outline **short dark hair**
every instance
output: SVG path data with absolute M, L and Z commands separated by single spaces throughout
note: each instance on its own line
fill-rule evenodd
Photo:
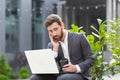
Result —
M 50 14 L 52 15 L 49 15 L 46 19 L 44 23 L 45 26 L 47 27 L 54 23 L 55 22 L 57 22 L 59 26 L 60 24 L 61 26 L 62 20 L 59 15 L 55 14 Z

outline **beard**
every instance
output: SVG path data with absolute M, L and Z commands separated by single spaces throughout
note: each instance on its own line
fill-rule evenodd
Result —
M 53 38 L 54 41 L 56 42 L 61 41 L 61 40 L 63 36 L 63 32 L 62 29 L 60 35 L 55 35 Z

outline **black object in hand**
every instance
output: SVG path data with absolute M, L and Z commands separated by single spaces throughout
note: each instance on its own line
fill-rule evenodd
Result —
M 62 68 L 65 64 L 68 64 L 68 59 L 64 58 L 60 60 L 60 64 Z

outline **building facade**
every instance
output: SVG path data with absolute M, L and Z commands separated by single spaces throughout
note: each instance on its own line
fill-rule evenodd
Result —
M 63 8 L 61 8 L 61 11 L 63 11 L 58 14 L 61 15 L 61 16 L 66 24 L 67 28 L 71 28 L 71 25 L 72 23 L 78 25 L 79 27 L 83 27 L 83 31 L 84 29 L 87 33 L 88 35 L 91 31 L 92 30 L 88 27 L 91 25 L 95 26 L 98 29 L 99 28 L 97 23 L 97 19 L 103 19 L 101 20 L 111 19 L 120 18 L 120 8 L 119 10 L 120 6 L 120 0 L 96 0 L 98 1 L 94 0 L 66 0 L 65 2 L 62 0 L 61 0 L 61 4 Z
M 53 11 L 54 4 L 57 4 L 57 0 L 51 0 L 51 2 L 48 1 L 50 0 L 1 0 L 0 6 L 0 10 L 1 14 L 0 15 L 0 32 L 2 35 L 0 37 L 0 51 L 4 53 L 13 53 L 21 51 L 23 52 L 24 50 L 33 49 L 45 48 L 46 46 L 46 31 L 43 24 L 45 18 L 48 14 L 55 13 L 55 10 Z

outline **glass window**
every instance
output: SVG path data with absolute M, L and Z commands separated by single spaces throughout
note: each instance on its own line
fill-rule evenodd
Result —
M 6 52 L 8 53 L 17 52 L 18 50 L 18 45 L 19 35 L 18 37 L 19 33 L 19 29 L 18 31 L 19 27 L 19 25 L 17 24 L 19 24 L 18 20 L 20 19 L 18 19 L 19 15 L 18 17 L 19 13 L 18 15 L 19 6 L 20 2 L 18 5 L 18 1 L 20 0 L 6 0 Z
M 42 8 L 43 1 L 41 0 L 32 0 L 32 49 L 38 49 L 42 48 L 42 41 L 43 31 L 43 27 L 42 29 L 43 25 L 42 12 L 43 11 Z

